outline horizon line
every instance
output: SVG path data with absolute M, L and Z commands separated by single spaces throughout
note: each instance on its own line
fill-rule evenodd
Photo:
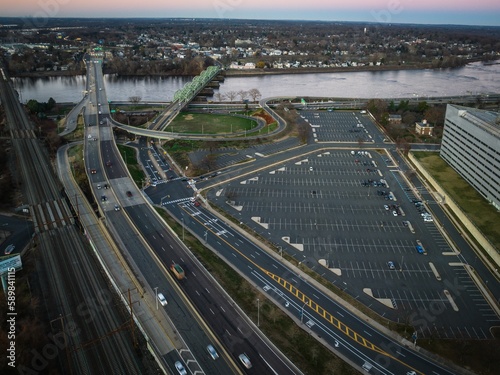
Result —
M 312 19 L 287 19 L 265 18 L 258 19 L 256 18 L 241 18 L 233 17 L 229 18 L 213 17 L 129 17 L 109 16 L 103 17 L 65 16 L 63 17 L 46 17 L 45 20 L 62 20 L 66 19 L 70 20 L 101 20 L 112 19 L 116 20 L 120 19 L 125 20 L 206 20 L 229 21 L 233 20 L 246 21 L 272 21 L 295 22 L 313 22 L 336 23 L 361 23 L 386 26 L 399 25 L 437 26 L 453 26 L 486 27 L 500 28 L 500 25 L 461 24 L 457 23 L 429 23 L 407 22 L 388 22 L 366 21 L 361 20 L 357 21 L 351 20 L 334 20 Z M 0 19 L 33 19 L 38 18 L 33 16 L 0 16 Z M 0 28 L 8 25 L 4 24 L 0 24 Z

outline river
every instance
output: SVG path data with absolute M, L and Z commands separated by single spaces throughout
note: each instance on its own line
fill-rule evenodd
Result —
M 350 97 L 355 98 L 393 98 L 408 97 L 423 98 L 427 97 L 500 93 L 500 64 L 484 65 L 478 62 L 469 64 L 462 68 L 433 70 L 412 70 L 295 74 L 255 76 L 249 77 L 228 77 L 219 89 L 221 93 L 257 88 L 263 97 L 284 96 Z M 128 78 L 105 75 L 104 79 L 108 98 L 113 101 L 126 101 L 132 96 L 140 96 L 142 101 L 171 101 L 175 92 L 191 79 L 187 77 L 138 77 Z M 58 102 L 76 102 L 81 99 L 86 80 L 84 76 L 71 77 L 25 78 L 14 78 L 14 85 L 20 93 L 23 103 L 32 98 L 45 103 L 51 96 Z

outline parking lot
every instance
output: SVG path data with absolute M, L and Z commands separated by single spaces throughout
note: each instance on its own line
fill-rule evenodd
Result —
M 311 125 L 315 139 L 321 142 L 357 142 L 361 140 L 363 142 L 374 142 L 371 133 L 373 129 L 374 125 L 366 115 L 359 112 L 337 111 L 324 111 L 304 110 L 299 113 L 303 119 Z
M 458 262 L 458 258 L 442 235 L 432 217 L 428 203 L 420 199 L 418 189 L 407 185 L 404 177 L 385 154 L 372 150 L 345 148 L 306 155 L 243 179 L 233 181 L 209 192 L 208 198 L 242 223 L 256 231 L 299 261 L 379 313 L 397 321 L 408 319 L 409 314 L 432 305 L 442 311 L 439 323 L 421 330 L 427 334 L 443 337 L 465 337 L 466 327 L 454 309 L 455 298 L 469 306 L 485 303 L 484 299 L 477 297 L 476 292 L 462 287 L 460 295 L 445 294 L 441 275 L 448 280 L 456 280 L 457 267 L 450 267 L 449 262 Z M 488 337 L 487 322 L 479 322 L 473 334 L 478 338 Z M 470 277 L 465 282 L 470 285 Z

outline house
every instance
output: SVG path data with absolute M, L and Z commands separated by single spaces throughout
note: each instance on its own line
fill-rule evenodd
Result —
M 427 135 L 432 136 L 434 126 L 430 124 L 427 123 L 427 120 L 423 119 L 422 122 L 416 122 L 415 125 L 415 132 L 420 135 Z
M 389 118 L 388 119 L 391 124 L 400 124 L 402 122 L 402 118 L 400 114 L 389 114 Z

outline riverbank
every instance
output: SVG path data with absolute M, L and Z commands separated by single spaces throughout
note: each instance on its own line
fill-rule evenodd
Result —
M 248 76 L 271 75 L 295 74 L 335 73 L 340 72 L 344 73 L 351 72 L 378 71 L 390 71 L 413 70 L 440 69 L 434 67 L 430 64 L 410 65 L 404 64 L 406 65 L 394 65 L 372 66 L 346 67 L 336 67 L 314 68 L 290 68 L 278 69 L 274 68 L 264 69 L 250 69 L 246 70 L 232 69 L 225 69 L 225 75 L 229 77 L 243 77 Z
M 225 69 L 224 74 L 229 77 L 240 77 L 251 76 L 272 75 L 295 74 L 326 73 L 376 71 L 390 71 L 413 70 L 440 69 L 432 66 L 429 62 L 429 64 L 409 65 L 411 64 L 395 65 L 347 67 L 336 67 L 314 68 L 288 68 L 278 69 L 274 68 L 264 69 L 250 69 L 246 70 L 230 69 Z M 86 70 L 76 70 L 72 71 L 53 71 L 31 72 L 22 73 L 11 75 L 11 77 L 22 78 L 35 78 L 54 77 L 77 76 L 86 74 Z M 168 72 L 163 73 L 137 74 L 132 75 L 118 74 L 111 72 L 105 72 L 105 74 L 115 75 L 126 78 L 141 77 L 168 77 L 185 76 L 185 75 Z

